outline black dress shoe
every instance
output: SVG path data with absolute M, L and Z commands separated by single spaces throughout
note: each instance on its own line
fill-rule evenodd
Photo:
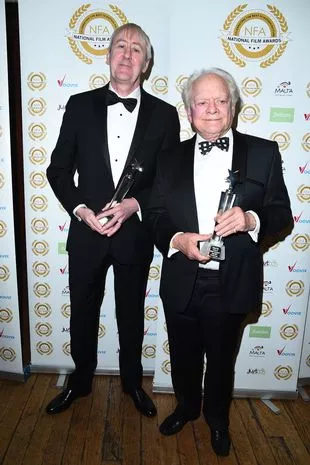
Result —
M 156 415 L 157 413 L 156 407 L 151 399 L 142 388 L 137 388 L 127 391 L 123 391 L 126 393 L 131 397 L 137 410 L 143 415 L 148 417 L 152 417 Z
M 172 414 L 165 419 L 161 425 L 160 424 L 159 430 L 162 434 L 166 436 L 170 436 L 177 433 L 181 431 L 188 420 L 185 419 L 180 413 L 174 412 Z
M 214 451 L 218 456 L 228 456 L 229 454 L 231 442 L 228 430 L 226 429 L 224 430 L 211 430 L 211 444 Z
M 91 393 L 89 392 L 91 391 L 80 392 L 73 389 L 74 390 L 65 388 L 60 394 L 59 394 L 47 405 L 46 409 L 46 413 L 51 414 L 57 414 L 62 412 L 66 410 L 70 407 L 74 400 L 78 398 L 79 397 L 84 397 Z

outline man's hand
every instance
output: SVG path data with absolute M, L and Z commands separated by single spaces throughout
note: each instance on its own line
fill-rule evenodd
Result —
M 101 234 L 102 234 L 102 226 L 98 220 L 94 212 L 90 209 L 86 207 L 80 207 L 76 212 L 76 214 L 80 217 L 82 221 L 88 225 L 91 229 Z
M 187 233 L 183 233 L 175 236 L 171 245 L 173 248 L 177 249 L 185 255 L 191 260 L 196 260 L 202 263 L 207 263 L 211 258 L 206 256 L 201 254 L 198 245 L 198 241 L 205 241 L 211 238 L 211 234 L 205 235 L 207 234 Z
M 139 205 L 136 199 L 132 198 L 128 198 L 130 199 L 125 199 L 120 203 L 115 204 L 112 208 L 108 208 L 110 204 L 108 204 L 103 208 L 102 212 L 97 215 L 97 220 L 104 217 L 111 216 L 113 217 L 103 226 L 101 226 L 101 234 L 111 237 L 113 235 L 118 231 L 123 223 L 131 216 L 139 210 Z
M 255 230 L 256 222 L 254 217 L 250 212 L 245 212 L 239 207 L 233 207 L 225 212 L 216 216 L 215 220 L 217 224 L 216 223 L 215 231 L 219 236 L 224 237 L 234 234 L 238 232 L 246 232 Z

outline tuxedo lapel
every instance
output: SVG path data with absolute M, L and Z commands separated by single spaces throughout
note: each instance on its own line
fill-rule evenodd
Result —
M 93 93 L 94 99 L 94 104 L 95 118 L 97 126 L 98 136 L 102 150 L 102 154 L 107 167 L 110 173 L 111 173 L 110 157 L 109 152 L 108 146 L 107 125 L 107 113 L 106 96 L 108 88 L 108 84 L 100 89 L 97 94 Z
M 239 182 L 235 187 L 234 191 L 241 200 L 243 194 L 244 188 L 244 183 L 246 175 L 247 165 L 247 146 L 244 135 L 234 130 L 233 131 L 233 145 L 232 168 L 232 172 L 238 171 L 239 175 Z M 236 204 L 239 204 L 238 199 Z
M 178 208 L 182 208 L 182 213 L 190 231 L 198 231 L 199 229 L 196 203 L 194 187 L 194 155 L 196 136 L 193 137 L 193 138 L 184 142 L 183 143 L 184 150 L 180 159 L 180 192 L 178 200 Z

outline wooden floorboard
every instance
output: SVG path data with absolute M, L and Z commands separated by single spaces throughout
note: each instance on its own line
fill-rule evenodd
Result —
M 75 402 L 70 409 L 59 415 L 47 415 L 45 411 L 46 404 L 60 391 L 56 388 L 57 375 L 41 374 L 33 374 L 25 384 L 4 380 L 0 380 L 0 465 L 310 465 L 310 403 L 304 402 L 300 396 L 294 400 L 275 400 L 274 404 L 281 410 L 278 416 L 258 399 L 236 399 L 232 402 L 230 431 L 232 438 L 232 446 L 230 456 L 221 458 L 215 455 L 210 444 L 210 432 L 203 418 L 187 424 L 179 434 L 169 437 L 162 436 L 157 429 L 160 424 L 174 409 L 176 404 L 173 394 L 152 394 L 152 381 L 150 377 L 144 379 L 145 390 L 152 395 L 158 410 L 158 415 L 153 418 L 145 418 L 137 412 L 130 397 L 122 392 L 120 380 L 117 376 L 95 376 L 92 394 Z M 310 395 L 310 386 L 305 388 Z

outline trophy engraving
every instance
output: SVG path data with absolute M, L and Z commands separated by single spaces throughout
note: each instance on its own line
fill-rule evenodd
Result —
M 233 192 L 234 188 L 238 181 L 238 171 L 234 172 L 228 169 L 229 175 L 225 180 L 229 185 L 227 190 L 221 192 L 219 204 L 218 209 L 218 214 L 221 214 L 230 209 L 234 204 L 237 195 Z M 212 236 L 209 240 L 202 243 L 201 248 L 201 253 L 206 256 L 209 255 L 212 260 L 221 261 L 225 260 L 225 246 L 222 238 L 214 231 Z
M 134 158 L 132 162 L 127 167 L 120 180 L 113 196 L 109 205 L 107 209 L 111 208 L 116 203 L 120 203 L 125 197 L 128 192 L 135 182 L 136 176 L 138 173 L 143 171 L 141 164 L 135 159 Z M 114 217 L 110 215 L 105 217 L 100 218 L 99 221 L 102 225 L 104 225 Z

